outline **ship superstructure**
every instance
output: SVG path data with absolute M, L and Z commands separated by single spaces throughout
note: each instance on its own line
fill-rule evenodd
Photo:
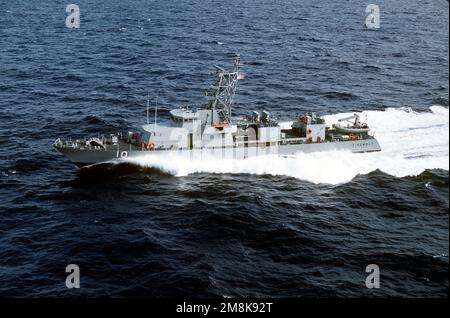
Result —
M 355 122 L 346 126 L 338 124 L 331 126 L 327 125 L 324 119 L 313 112 L 306 113 L 290 121 L 279 122 L 273 119 L 268 111 L 254 111 L 241 120 L 232 121 L 232 109 L 239 79 L 243 76 L 240 72 L 240 57 L 236 56 L 232 70 L 228 71 L 216 65 L 216 79 L 206 92 L 209 99 L 208 103 L 191 107 L 181 107 L 170 111 L 171 124 L 146 123 L 138 131 L 84 139 L 57 139 L 53 145 L 56 149 L 67 156 L 71 161 L 80 166 L 140 156 L 165 156 L 175 154 L 192 158 L 213 157 L 217 158 L 240 159 L 269 154 L 286 155 L 293 155 L 297 153 L 333 150 L 348 150 L 354 153 L 380 151 L 381 149 L 376 139 L 369 134 L 369 128 L 366 123 L 361 123 L 358 116 L 354 114 Z

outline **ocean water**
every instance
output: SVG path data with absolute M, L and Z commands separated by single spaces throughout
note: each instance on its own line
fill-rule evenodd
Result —
M 76 297 L 80 296 L 147 297 L 189 296 L 194 297 L 448 297 L 449 204 L 448 1 L 377 1 L 381 14 L 379 30 L 365 29 L 366 3 L 354 0 L 342 2 L 244 0 L 240 1 L 122 1 L 115 3 L 87 0 L 75 1 L 81 12 L 80 29 L 68 29 L 65 25 L 67 4 L 55 1 L 0 1 L 0 221 L 0 297 Z M 158 99 L 159 122 L 167 122 L 169 109 L 205 101 L 203 91 L 210 82 L 213 65 L 229 66 L 234 53 L 241 54 L 245 79 L 240 81 L 233 115 L 241 116 L 252 110 L 267 110 L 282 121 L 307 111 L 316 111 L 330 122 L 357 112 L 367 119 L 384 151 L 378 153 L 356 154 L 341 152 L 302 154 L 287 158 L 269 157 L 255 159 L 186 161 L 173 157 L 166 160 L 140 159 L 118 164 L 105 164 L 79 170 L 50 146 L 57 137 L 77 137 L 130 130 L 144 123 L 147 94 Z M 66 289 L 66 265 L 78 264 L 81 275 L 81 289 Z M 380 269 L 380 289 L 369 289 L 365 287 L 366 265 L 377 264 Z

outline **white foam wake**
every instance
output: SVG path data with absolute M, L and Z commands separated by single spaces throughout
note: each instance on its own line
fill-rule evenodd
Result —
M 366 174 L 378 169 L 388 174 L 399 177 L 418 175 L 426 169 L 449 169 L 449 107 L 431 106 L 429 112 L 415 112 L 408 108 L 389 108 L 383 111 L 365 111 L 360 114 L 362 119 L 366 118 L 382 148 L 381 152 L 373 153 L 355 154 L 345 151 L 338 151 L 320 152 L 308 154 L 299 153 L 292 157 L 281 157 L 274 155 L 238 160 L 208 158 L 190 160 L 173 155 L 164 157 L 152 156 L 137 158 L 128 158 L 130 162 L 147 167 L 154 167 L 177 176 L 183 176 L 195 173 L 235 173 L 285 175 L 316 183 L 338 184 L 350 181 L 359 174 Z M 327 123 L 335 123 L 340 118 L 353 114 L 351 112 L 325 116 Z

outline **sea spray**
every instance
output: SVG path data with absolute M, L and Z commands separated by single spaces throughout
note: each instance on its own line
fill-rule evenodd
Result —
M 382 152 L 356 154 L 349 151 L 333 151 L 310 153 L 298 153 L 293 156 L 286 157 L 274 155 L 270 155 L 245 159 L 221 159 L 205 156 L 201 159 L 189 159 L 180 157 L 175 154 L 130 158 L 126 161 L 146 167 L 153 167 L 177 176 L 184 176 L 196 173 L 212 173 L 272 175 L 284 175 L 316 183 L 338 184 L 350 181 L 357 175 L 367 174 L 378 169 L 383 172 L 397 177 L 401 177 L 418 175 L 427 169 L 449 169 L 449 107 L 431 106 L 429 112 L 416 112 L 408 108 L 388 108 L 383 111 L 366 111 L 359 113 L 362 120 L 366 119 L 382 148 Z M 328 124 L 336 123 L 338 119 L 352 114 L 351 112 L 324 116 Z

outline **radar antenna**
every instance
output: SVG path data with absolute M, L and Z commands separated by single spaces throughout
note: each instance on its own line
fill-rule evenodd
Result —
M 209 103 L 208 109 L 216 110 L 219 117 L 219 123 L 231 123 L 231 110 L 239 78 L 240 62 L 240 54 L 235 55 L 234 67 L 232 71 L 227 71 L 219 66 L 215 66 L 217 78 L 216 82 L 210 86 L 210 88 L 205 94 L 212 97 Z

